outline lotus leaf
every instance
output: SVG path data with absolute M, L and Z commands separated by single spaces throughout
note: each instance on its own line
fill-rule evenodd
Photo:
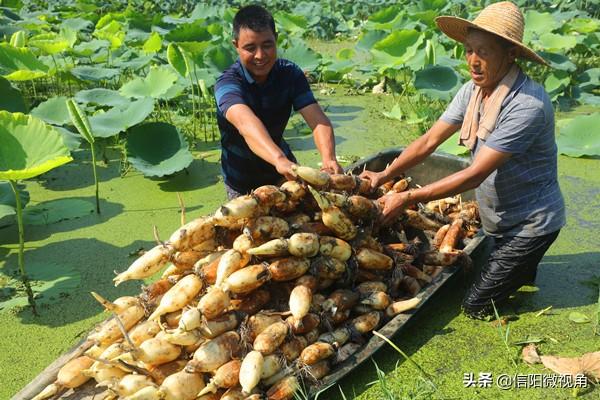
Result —
M 458 131 L 440 145 L 436 150 L 455 155 L 465 155 L 469 153 L 469 149 L 467 147 L 459 145 L 458 142 L 460 133 Z
M 169 63 L 181 76 L 186 77 L 189 72 L 189 65 L 183 52 L 181 48 L 177 44 L 169 43 L 167 50 L 167 59 Z
M 114 66 L 124 69 L 130 69 L 134 71 L 140 70 L 148 65 L 152 60 L 154 56 L 135 56 L 128 60 L 124 60 L 120 58 L 114 61 Z
M 16 205 L 15 196 L 12 188 L 8 182 L 0 182 L 0 227 L 8 226 L 14 223 L 16 214 Z M 21 206 L 24 208 L 30 199 L 29 192 L 25 190 L 25 185 L 19 183 L 17 186 L 21 200 Z
M 290 60 L 294 62 L 304 71 L 313 71 L 317 69 L 321 63 L 321 59 L 320 55 L 305 45 L 301 45 L 300 43 L 296 43 L 295 45 L 287 49 L 282 52 L 282 57 Z
M 69 130 L 59 126 L 55 126 L 54 129 L 60 133 L 63 139 L 65 145 L 71 152 L 79 148 L 81 143 L 81 136 L 77 134 L 72 132 Z
M 597 127 L 600 126 L 600 113 L 595 113 L 590 115 L 576 117 L 561 130 L 557 138 L 557 144 L 560 153 L 571 157 L 594 156 L 600 156 L 600 141 L 598 137 L 598 131 Z
M 120 48 L 124 41 L 125 35 L 124 26 L 115 19 L 106 25 L 100 28 L 96 27 L 96 29 L 92 34 L 97 38 L 106 40 L 110 43 L 111 49 L 115 49 Z
M 339 50 L 336 54 L 336 58 L 339 60 L 350 60 L 354 57 L 356 53 L 354 49 L 348 48 L 344 48 Z
M 146 97 L 131 102 L 123 106 L 114 107 L 106 112 L 99 113 L 90 117 L 89 118 L 92 133 L 96 137 L 110 137 L 122 132 L 131 127 L 140 123 L 146 119 L 154 109 L 154 99 Z
M 49 263 L 28 263 L 28 275 L 30 276 L 32 289 L 36 295 L 36 304 L 49 304 L 58 302 L 64 299 L 64 295 L 71 293 L 79 286 L 81 279 L 79 271 L 72 267 L 65 265 L 61 265 Z M 11 295 L 7 296 L 4 294 L 0 299 L 0 311 L 5 312 L 17 307 L 25 307 L 28 303 L 27 295 L 22 290 L 21 282 L 11 277 L 4 288 L 10 288 Z
M 37 176 L 72 160 L 68 150 L 65 146 L 60 134 L 38 118 L 19 113 L 11 113 L 4 111 L 0 111 L 0 150 L 0 180 L 21 180 Z
M 80 43 L 73 48 L 73 53 L 80 56 L 84 57 L 88 57 L 92 55 L 101 49 L 107 48 L 110 44 L 107 40 L 102 40 L 94 39 L 86 42 Z
M 177 75 L 170 69 L 166 67 L 152 67 L 145 78 L 136 78 L 128 82 L 119 89 L 120 94 L 127 97 L 139 98 L 150 97 L 158 99 L 163 97 L 163 96 L 173 85 L 177 80 Z
M 130 100 L 120 95 L 117 91 L 109 89 L 98 88 L 87 90 L 83 90 L 76 93 L 74 97 L 77 102 L 91 104 L 101 106 L 108 106 L 112 107 L 119 106 L 123 106 L 130 103 Z
M 72 29 L 76 31 L 82 31 L 90 29 L 93 25 L 94 24 L 90 21 L 82 18 L 70 18 L 65 20 L 61 23 L 61 27 L 66 27 Z
M 163 176 L 171 174 L 181 170 L 190 165 L 193 160 L 193 157 L 183 136 L 176 127 L 170 124 L 159 122 L 153 122 L 135 126 L 128 134 L 126 147 L 129 162 L 146 176 Z
M 404 14 L 401 10 L 401 7 L 397 5 L 394 5 L 383 9 L 373 14 L 368 18 L 366 26 L 370 29 L 389 30 L 395 27 L 402 19 Z
M 27 107 L 22 96 L 20 91 L 12 85 L 9 81 L 2 77 L 0 77 L 0 93 L 2 93 L 2 96 L 0 96 L 0 110 L 5 110 L 11 112 L 18 112 L 27 113 Z
M 585 71 L 577 78 L 580 83 L 579 88 L 584 91 L 590 92 L 594 89 L 600 86 L 600 68 L 592 68 Z
M 552 96 L 554 96 L 561 92 L 569 85 L 570 81 L 570 74 L 565 71 L 558 70 L 551 73 L 546 79 L 544 83 L 545 88 L 548 93 Z
M 390 111 L 391 112 L 382 111 L 382 113 L 386 118 L 393 119 L 400 121 L 403 119 L 404 115 L 399 104 L 395 104 Z
M 11 46 L 7 43 L 0 43 L 0 74 L 9 80 L 21 81 L 34 79 L 45 76 L 48 71 L 48 67 L 36 58 L 36 57 L 31 51 L 26 48 L 16 48 Z
M 576 37 L 559 34 L 549 33 L 545 33 L 539 37 L 539 41 L 543 49 L 550 51 L 566 51 L 572 48 L 578 43 Z
M 49 124 L 58 125 L 63 125 L 70 121 L 69 114 L 66 105 L 67 98 L 63 96 L 51 98 L 40 104 L 35 108 L 31 110 L 30 114 L 41 119 Z
M 278 11 L 274 16 L 277 23 L 286 31 L 287 31 L 293 35 L 302 35 L 306 30 L 308 26 L 307 20 L 304 16 L 300 15 L 295 15 L 281 11 Z
M 589 33 L 597 31 L 600 27 L 600 20 L 596 19 L 588 18 L 574 18 L 568 22 L 567 31 L 574 31 L 580 33 Z
M 143 51 L 148 54 L 153 54 L 161 50 L 162 44 L 162 40 L 159 34 L 155 32 L 153 32 L 144 44 L 143 47 Z
M 212 68 L 219 73 L 223 71 L 231 65 L 235 61 L 235 57 L 229 47 L 226 47 L 222 45 L 218 45 L 213 47 L 205 53 L 204 60 L 205 65 Z
M 562 54 L 547 52 L 540 52 L 539 55 L 545 59 L 550 65 L 553 69 L 557 70 L 561 70 L 565 71 L 572 72 L 576 70 L 576 65 L 566 56 Z
M 72 69 L 71 72 L 74 76 L 82 80 L 86 81 L 93 81 L 97 82 L 99 81 L 112 79 L 120 74 L 120 70 L 115 68 L 108 68 L 85 66 L 79 66 Z
M 416 30 L 398 30 L 393 32 L 381 41 L 375 43 L 371 51 L 374 56 L 373 63 L 385 68 L 391 67 L 404 64 L 415 55 L 417 49 L 424 39 L 424 35 Z
M 10 45 L 14 47 L 25 47 L 26 41 L 26 36 L 24 31 L 17 31 L 11 35 L 10 41 Z
M 166 35 L 165 39 L 170 42 L 175 42 L 212 41 L 213 36 L 204 25 L 204 21 L 199 20 L 191 23 L 182 24 L 175 29 L 171 31 Z
M 596 96 L 590 93 L 585 92 L 581 92 L 577 98 L 578 101 L 584 104 L 592 105 L 596 105 L 596 106 L 600 105 L 600 96 Z
M 546 33 L 549 33 L 558 28 L 560 25 L 559 21 L 557 21 L 551 13 L 545 12 L 541 13 L 535 10 L 528 10 L 525 14 L 525 26 L 527 27 L 526 31 L 532 32 L 540 36 Z
M 357 45 L 356 43 L 356 48 L 361 50 L 370 51 L 374 44 L 380 41 L 387 36 L 387 32 L 380 30 L 369 30 L 362 33 L 359 38 Z
M 351 60 L 342 60 L 340 61 L 336 61 L 327 65 L 322 71 L 322 80 L 329 82 L 335 82 L 339 81 L 343 79 L 345 74 L 346 74 L 353 70 L 354 64 Z
M 80 199 L 68 198 L 63 198 L 44 202 L 25 208 L 23 215 L 23 222 L 27 225 L 46 225 L 58 222 L 82 217 L 93 213 L 94 209 L 94 205 L 88 201 Z
M 29 38 L 28 43 L 31 46 L 36 47 L 41 50 L 47 54 L 53 55 L 62 52 L 70 47 L 69 39 L 66 38 L 56 34 L 57 33 L 43 33 Z
M 424 69 L 416 73 L 414 86 L 421 92 L 433 98 L 443 100 L 450 100 L 455 93 L 457 92 L 461 85 L 461 81 L 459 76 L 452 68 L 444 66 L 429 66 Z
M 586 315 L 580 312 L 571 312 L 569 315 L 569 320 L 573 321 L 572 322 L 580 324 L 587 323 L 591 322 L 591 319 Z

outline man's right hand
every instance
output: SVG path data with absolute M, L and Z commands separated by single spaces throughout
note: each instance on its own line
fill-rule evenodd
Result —
M 276 164 L 275 162 L 275 167 L 278 173 L 283 176 L 288 180 L 295 180 L 298 176 L 293 172 L 292 167 L 297 164 L 292 162 L 288 159 L 284 157 L 277 159 Z
M 359 175 L 362 179 L 363 178 L 370 180 L 371 190 L 375 190 L 378 187 L 384 183 L 389 180 L 383 171 L 381 172 L 377 172 L 366 170 Z

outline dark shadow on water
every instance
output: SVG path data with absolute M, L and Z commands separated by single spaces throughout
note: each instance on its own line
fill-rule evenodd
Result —
M 61 326 L 99 314 L 102 309 L 89 293 L 94 290 L 106 298 L 111 299 L 126 295 L 135 295 L 139 293 L 142 281 L 137 280 L 125 282 L 116 289 L 112 283 L 114 275 L 113 270 L 123 271 L 134 261 L 136 256 L 130 256 L 141 248 L 148 250 L 154 246 L 155 242 L 141 241 L 136 241 L 122 248 L 94 239 L 74 239 L 46 245 L 26 252 L 26 263 L 45 263 L 49 265 L 66 265 L 76 272 L 75 278 L 80 279 L 76 288 L 70 290 L 66 293 L 61 293 L 51 289 L 46 293 L 42 292 L 42 296 L 52 296 L 58 299 L 46 304 L 41 305 L 38 310 L 39 316 L 35 318 L 29 307 L 22 308 L 17 312 L 23 324 L 41 325 L 53 327 Z M 0 271 L 3 275 L 10 275 L 15 273 L 17 269 L 17 254 L 12 254 L 5 265 Z M 57 277 L 62 276 L 57 272 Z M 82 336 L 87 332 L 81 332 Z
M 329 118 L 331 120 L 335 128 L 336 124 L 338 126 L 340 125 L 334 123 L 339 122 L 343 121 L 345 122 L 353 120 L 357 118 L 355 116 L 345 115 L 330 115 Z
M 103 223 L 123 212 L 123 204 L 111 202 L 100 198 L 100 206 L 101 214 L 96 214 L 95 209 L 95 197 L 71 197 L 52 201 L 57 202 L 68 199 L 78 199 L 88 201 L 93 207 L 95 211 L 77 218 L 60 221 L 43 225 L 24 225 L 26 247 L 28 242 L 43 240 L 58 232 L 67 232 L 76 230 Z M 0 229 L 0 243 L 5 244 L 18 244 L 18 233 L 16 224 Z
M 92 187 L 94 184 L 93 170 L 91 160 L 91 152 L 87 149 L 81 149 L 72 153 L 73 161 L 52 170 L 44 174 L 37 178 L 40 185 L 49 190 L 58 191 L 65 191 L 79 189 L 87 187 Z M 100 155 L 97 156 L 96 170 L 101 192 L 102 188 L 102 182 L 108 181 L 114 178 L 120 177 L 120 165 L 118 153 L 115 158 L 115 150 L 110 149 L 108 164 L 106 164 L 99 159 Z
M 312 135 L 306 136 L 290 136 L 294 134 L 293 130 L 290 132 L 286 131 L 286 135 L 287 134 L 291 135 L 285 137 L 286 142 L 287 142 L 292 150 L 293 151 L 316 150 L 316 148 L 313 137 Z M 347 140 L 343 137 L 339 135 L 335 137 L 335 142 L 337 146 Z
M 324 110 L 329 117 L 331 118 L 332 113 L 333 114 L 338 114 L 357 113 L 365 109 L 363 107 L 346 105 L 326 105 L 325 107 L 324 105 Z
M 207 187 L 213 185 L 218 182 L 221 174 L 221 167 L 219 162 L 213 162 L 202 159 L 195 159 L 186 169 L 165 177 L 154 177 L 149 179 L 159 182 L 159 186 L 162 191 L 169 192 L 184 192 L 191 191 Z

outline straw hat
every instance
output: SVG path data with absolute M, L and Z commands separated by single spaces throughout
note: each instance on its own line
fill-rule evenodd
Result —
M 511 2 L 507 1 L 492 4 L 483 9 L 477 17 L 472 22 L 461 18 L 450 16 L 441 16 L 436 18 L 435 21 L 440 30 L 451 38 L 460 42 L 464 43 L 469 28 L 473 28 L 485 31 L 496 35 L 512 43 L 518 47 L 519 51 L 518 55 L 541 64 L 548 65 L 546 61 L 522 43 L 524 31 L 524 18 L 519 8 Z

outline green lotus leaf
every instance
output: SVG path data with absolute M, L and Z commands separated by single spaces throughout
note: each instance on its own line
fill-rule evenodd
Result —
M 590 92 L 597 87 L 600 86 L 600 68 L 592 68 L 585 71 L 578 76 L 578 80 L 580 89 L 587 92 Z
M 404 64 L 415 55 L 417 49 L 424 39 L 424 35 L 416 30 L 396 30 L 382 40 L 374 44 L 371 50 L 374 57 L 373 63 L 381 67 L 391 67 Z
M 119 90 L 120 94 L 126 97 L 140 98 L 149 97 L 159 99 L 171 88 L 178 78 L 175 72 L 166 67 L 152 67 L 146 77 L 142 78 L 136 78 L 123 85 Z
M 541 13 L 535 10 L 528 10 L 525 14 L 525 22 L 526 30 L 532 33 L 534 33 L 540 36 L 546 33 L 549 33 L 558 28 L 560 25 L 559 21 L 556 20 L 552 14 L 547 12 Z
M 344 75 L 352 71 L 354 67 L 354 63 L 349 60 L 342 60 L 340 61 L 336 61 L 327 65 L 321 72 L 322 76 L 322 80 L 329 82 L 335 82 L 339 81 L 343 79 Z
M 126 59 L 121 58 L 114 60 L 113 65 L 122 69 L 130 69 L 134 71 L 140 70 L 148 65 L 152 60 L 154 56 L 148 55 L 150 56 L 133 56 L 129 59 L 125 60 Z
M 545 33 L 538 38 L 542 48 L 548 51 L 558 51 L 563 52 L 568 50 L 574 47 L 577 43 L 577 39 L 572 36 L 559 34 L 549 33 Z
M 82 137 L 78 134 L 59 126 L 55 126 L 54 129 L 60 133 L 63 139 L 65 146 L 71 151 L 77 150 L 80 146 Z
M 180 131 L 174 126 L 170 124 L 159 122 L 153 122 L 136 126 L 128 132 L 126 147 L 128 160 L 132 165 L 146 176 L 163 176 L 171 174 L 181 170 L 190 165 L 194 158 L 188 149 L 188 145 Z
M 204 21 L 200 20 L 191 23 L 181 24 L 175 29 L 171 31 L 166 35 L 165 39 L 170 42 L 192 42 L 197 41 L 201 42 L 206 41 L 211 41 L 213 38 L 213 36 L 204 25 Z
M 369 16 L 367 21 L 373 25 L 380 24 L 387 24 L 395 20 L 395 19 L 401 11 L 400 6 L 394 5 L 389 7 L 382 9 Z
M 46 101 L 41 103 L 35 108 L 31 110 L 30 114 L 41 119 L 49 124 L 58 125 L 62 125 L 68 123 L 70 120 L 68 111 L 66 105 L 67 98 L 63 96 L 51 98 Z
M 598 140 L 598 132 L 597 127 L 600 126 L 600 113 L 597 112 L 593 114 L 585 116 L 579 116 L 575 118 L 560 130 L 556 140 L 558 147 L 560 153 L 571 157 L 594 156 L 600 156 L 600 140 Z
M 297 43 L 291 47 L 286 49 L 282 52 L 281 57 L 289 60 L 295 63 L 304 71 L 312 71 L 316 70 L 319 66 L 321 62 L 321 58 L 319 54 L 309 48 L 304 44 Z
M 94 24 L 90 21 L 82 18 L 77 17 L 79 18 L 70 18 L 65 20 L 61 23 L 61 27 L 66 27 L 71 29 L 77 32 L 80 31 L 84 31 L 92 28 Z
M 577 98 L 577 99 L 580 103 L 585 104 L 597 106 L 600 106 L 600 96 L 593 95 L 592 93 L 582 92 L 581 92 Z
M 124 43 L 125 33 L 123 25 L 119 21 L 113 20 L 105 26 L 98 30 L 98 25 L 95 30 L 92 35 L 99 39 L 103 39 L 109 42 L 112 49 L 117 49 Z
M 24 209 L 23 218 L 24 225 L 46 225 L 66 220 L 78 218 L 88 215 L 94 212 L 94 204 L 86 200 L 69 198 L 63 198 L 39 203 Z
M 417 72 L 416 71 L 414 86 L 421 92 L 433 98 L 443 100 L 450 100 L 461 86 L 461 81 L 460 77 L 453 68 L 442 66 L 429 66 Z
M 73 53 L 79 56 L 84 57 L 89 57 L 97 52 L 101 49 L 105 49 L 111 44 L 106 40 L 102 40 L 94 39 L 89 41 L 80 43 L 73 48 Z
M 114 68 L 108 68 L 85 66 L 79 66 L 72 69 L 71 72 L 74 76 L 82 80 L 87 81 L 92 81 L 97 82 L 105 80 L 109 80 L 119 75 L 122 72 L 118 69 Z
M 421 22 L 430 27 L 434 27 L 435 25 L 434 21 L 437 16 L 439 16 L 439 12 L 430 8 L 429 10 L 425 10 L 421 11 L 408 13 L 408 17 L 412 20 Z
M 404 114 L 399 104 L 395 104 L 389 112 L 383 111 L 382 112 L 382 113 L 386 118 L 393 119 L 400 121 L 404 118 Z
M 575 71 L 577 67 L 568 57 L 562 54 L 547 52 L 539 52 L 539 55 L 543 57 L 550 65 L 553 69 L 566 71 L 571 72 Z
M 596 19 L 588 18 L 575 18 L 568 21 L 567 26 L 567 31 L 576 32 L 585 34 L 597 31 L 600 27 L 600 20 Z
M 380 41 L 385 38 L 389 34 L 385 31 L 381 30 L 369 30 L 362 33 L 359 38 L 355 48 L 366 51 L 370 51 L 374 44 Z
M 439 146 L 438 146 L 437 150 L 446 153 L 456 155 L 465 155 L 469 153 L 469 149 L 467 147 L 459 145 L 458 142 L 460 136 L 460 132 L 457 132 L 451 136 Z
M 546 90 L 551 96 L 561 92 L 569 85 L 570 81 L 570 74 L 565 71 L 557 70 L 548 75 L 548 76 L 544 82 L 544 86 Z
M 279 25 L 286 31 L 290 32 L 292 34 L 303 34 L 306 30 L 308 26 L 308 22 L 305 16 L 299 15 L 295 15 L 282 11 L 278 11 L 274 16 L 277 23 Z
M 53 55 L 62 52 L 71 46 L 71 45 L 67 39 L 55 33 L 44 33 L 31 37 L 28 41 L 28 45 L 35 47 L 41 50 L 47 54 Z
M 14 33 L 13 33 L 10 39 L 10 45 L 14 47 L 25 47 L 26 43 L 26 35 L 24 31 L 18 31 Z
M 0 76 L 0 93 L 2 93 L 2 96 L 0 96 L 0 110 L 5 110 L 11 112 L 18 112 L 27 113 L 28 110 L 20 90 L 12 86 L 12 84 L 6 79 Z
M 10 113 L 6 111 L 0 111 L 0 152 L 0 180 L 18 180 L 32 178 L 72 160 L 68 150 L 65 146 L 60 134 L 38 118 L 20 113 Z
M 15 195 L 9 182 L 0 182 L 0 228 L 2 227 L 11 225 L 16 222 L 16 206 Z M 21 202 L 21 207 L 25 207 L 30 199 L 29 192 L 25 190 L 25 185 L 21 184 L 17 184 L 18 189 Z
M 212 45 L 212 43 L 208 41 L 202 42 L 179 42 L 178 45 L 185 55 L 191 65 L 195 64 L 199 68 L 205 67 L 204 59 L 205 53 Z
M 95 29 L 98 30 L 104 30 L 110 32 L 115 33 L 121 29 L 121 23 L 125 23 L 127 19 L 125 15 L 121 13 L 110 12 L 105 14 L 96 22 Z
M 146 41 L 143 46 L 143 51 L 148 54 L 153 54 L 161 50 L 162 46 L 162 40 L 160 36 L 157 32 L 152 32 L 149 37 Z
M 205 53 L 204 60 L 205 65 L 212 68 L 216 71 L 221 72 L 230 66 L 236 60 L 229 47 L 226 47 L 222 45 L 218 45 L 213 47 Z
M 112 107 L 119 106 L 123 106 L 130 103 L 130 100 L 120 95 L 117 91 L 109 89 L 99 88 L 94 88 L 96 89 L 83 90 L 76 93 L 74 97 L 78 103 L 84 103 L 102 106 L 108 106 Z
M 189 65 L 184 54 L 182 50 L 178 45 L 173 43 L 169 43 L 167 50 L 167 58 L 168 62 L 181 76 L 186 77 L 189 72 Z
M 27 271 L 36 300 L 36 305 L 52 304 L 57 302 L 64 301 L 64 296 L 69 294 L 76 290 L 80 284 L 81 278 L 79 271 L 73 267 L 49 263 L 28 262 L 27 267 Z M 28 305 L 28 301 L 27 296 L 20 280 L 10 277 L 2 292 L 0 292 L 0 312 L 7 312 L 16 307 L 24 307 Z
M 113 136 L 127 129 L 144 121 L 152 112 L 154 108 L 154 99 L 146 97 L 131 102 L 124 106 L 114 107 L 108 111 L 99 113 L 89 117 L 92 134 L 96 137 L 108 137 Z
M 21 81 L 34 79 L 45 76 L 47 73 L 49 68 L 43 63 L 37 59 L 35 55 L 27 48 L 18 48 L 10 46 L 8 43 L 0 43 L 0 74 L 9 80 Z
M 571 321 L 578 324 L 582 324 L 591 322 L 591 321 L 590 317 L 580 312 L 575 311 L 570 313 L 568 317 L 570 321 Z
M 344 48 L 339 50 L 336 54 L 336 59 L 341 60 L 350 60 L 354 57 L 356 53 L 354 49 L 348 48 Z

